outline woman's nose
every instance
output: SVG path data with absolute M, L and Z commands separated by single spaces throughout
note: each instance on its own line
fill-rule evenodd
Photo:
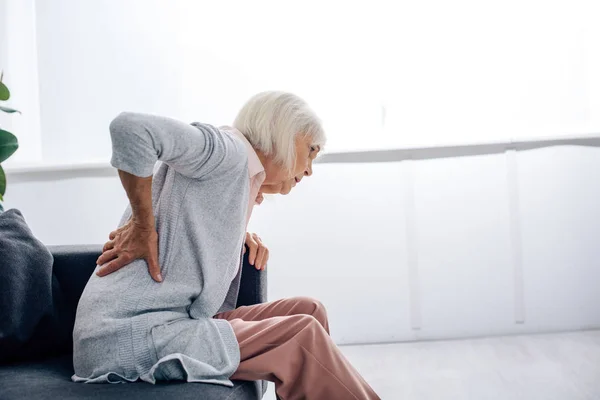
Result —
M 312 174 L 312 161 L 311 159 L 308 163 L 307 167 L 304 174 L 306 176 L 311 176 Z

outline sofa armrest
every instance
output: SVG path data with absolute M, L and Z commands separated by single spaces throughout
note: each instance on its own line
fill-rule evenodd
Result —
M 102 245 L 61 245 L 59 246 L 46 246 L 54 257 L 53 270 L 53 274 L 57 279 L 65 301 L 65 310 L 63 310 L 65 317 L 65 321 L 69 323 L 71 331 L 74 324 L 77 306 L 81 295 L 91 275 L 96 267 L 96 261 L 102 251 Z
M 62 246 L 47 246 L 54 258 L 53 268 L 53 272 L 59 282 L 62 291 L 66 298 L 67 303 L 73 308 L 74 313 L 79 299 L 91 275 L 96 267 L 96 261 L 102 252 L 102 245 L 64 245 Z
M 242 273 L 241 280 L 237 303 L 236 307 L 252 305 L 267 302 L 267 274 L 266 270 L 258 271 L 254 266 L 249 263 L 248 258 L 249 252 L 247 248 L 243 258 Z

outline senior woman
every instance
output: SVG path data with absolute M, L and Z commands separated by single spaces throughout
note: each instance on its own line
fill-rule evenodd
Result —
M 112 155 L 111 163 L 117 170 L 130 202 L 116 231 L 112 232 L 97 263 L 100 267 L 87 284 L 79 301 L 74 332 L 74 382 L 122 382 L 140 380 L 153 383 L 158 380 L 183 380 L 232 386 L 230 379 L 273 381 L 280 399 L 378 399 L 377 395 L 345 358 L 330 337 L 326 310 L 319 301 L 301 296 L 252 306 L 235 308 L 241 273 L 240 263 L 245 241 L 252 250 L 251 259 L 257 268 L 264 268 L 268 254 L 262 245 L 257 252 L 255 236 L 246 234 L 246 228 L 254 205 L 262 200 L 262 193 L 286 194 L 305 177 L 312 175 L 312 163 L 326 139 L 319 120 L 303 100 L 292 94 L 283 92 L 263 92 L 251 98 L 240 111 L 232 127 L 216 127 L 201 123 L 187 124 L 166 118 L 144 114 L 124 113 L 111 122 Z M 154 173 L 154 164 L 159 160 L 163 162 Z

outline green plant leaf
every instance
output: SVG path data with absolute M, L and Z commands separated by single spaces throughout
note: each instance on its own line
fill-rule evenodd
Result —
M 10 97 L 10 92 L 8 88 L 4 83 L 0 82 L 0 100 L 5 101 L 9 99 Z
M 21 114 L 21 112 L 17 110 L 6 107 L 0 105 L 0 111 L 3 111 L 7 113 L 13 113 L 17 112 L 17 113 Z
M 0 166 L 0 201 L 3 201 L 3 197 L 5 193 L 6 189 L 6 176 L 4 171 L 1 165 Z
M 18 148 L 18 141 L 16 137 L 11 133 L 7 131 L 0 129 L 0 163 L 4 161 L 10 157 Z

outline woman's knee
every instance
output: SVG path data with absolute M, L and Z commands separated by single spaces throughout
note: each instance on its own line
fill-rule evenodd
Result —
M 297 303 L 297 310 L 300 313 L 309 315 L 315 318 L 329 334 L 329 326 L 327 312 L 325 307 L 322 302 L 315 298 L 306 296 L 298 296 L 291 299 Z
M 313 315 L 326 315 L 326 311 L 325 307 L 322 302 L 315 298 L 307 296 L 298 296 L 291 299 L 296 302 L 301 310 L 303 314 Z

